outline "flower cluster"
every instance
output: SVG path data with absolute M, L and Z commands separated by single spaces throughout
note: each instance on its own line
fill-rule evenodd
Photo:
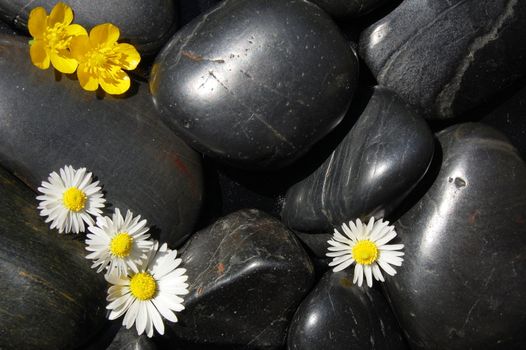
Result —
M 130 78 L 123 70 L 132 70 L 136 68 L 141 58 L 138 52 L 132 45 L 124 43 L 118 43 L 120 32 L 117 27 L 109 23 L 100 24 L 91 29 L 88 36 L 86 29 L 77 24 L 72 24 L 74 15 L 72 9 L 60 1 L 52 10 L 49 16 L 43 7 L 34 8 L 30 13 L 28 24 L 29 32 L 33 38 L 30 42 L 30 55 L 32 63 L 40 69 L 48 69 L 50 64 L 60 72 L 68 74 L 76 72 L 81 87 L 88 91 L 96 91 L 100 85 L 104 91 L 110 94 L 122 94 L 130 88 Z
M 335 266 L 333 271 L 336 272 L 340 271 L 355 263 L 353 283 L 357 283 L 361 287 L 365 276 L 368 287 L 372 287 L 373 279 L 384 282 L 384 279 L 381 270 L 392 276 L 396 275 L 396 270 L 390 265 L 401 266 L 403 259 L 404 252 L 400 251 L 404 248 L 404 244 L 386 244 L 397 236 L 393 226 L 389 226 L 389 222 L 381 219 L 377 221 L 372 216 L 367 225 L 363 224 L 360 219 L 342 225 L 343 235 L 335 228 L 333 238 L 328 241 L 329 245 L 327 256 L 333 258 L 329 266 Z
M 85 168 L 75 169 L 71 166 L 66 166 L 57 172 L 52 172 L 37 190 L 43 194 L 36 197 L 40 202 L 39 207 L 41 215 L 47 217 L 46 222 L 51 222 L 51 228 L 57 228 L 59 233 L 84 232 L 87 224 L 88 230 L 85 249 L 90 252 L 86 258 L 94 261 L 92 267 L 99 272 L 105 272 L 105 279 L 113 285 L 108 289 L 107 309 L 111 310 L 108 318 L 112 320 L 124 315 L 123 324 L 129 329 L 134 323 L 139 335 L 145 332 L 149 337 L 153 336 L 154 327 L 159 334 L 164 334 L 164 326 L 161 316 L 172 322 L 178 322 L 175 313 L 184 310 L 182 295 L 188 294 L 186 269 L 180 267 L 181 259 L 177 257 L 177 251 L 169 249 L 166 243 L 159 246 L 158 242 L 150 239 L 146 220 L 141 220 L 141 215 L 135 216 L 129 209 L 124 217 L 119 208 L 115 209 L 111 217 L 101 215 L 105 202 L 99 182 L 93 182 L 92 173 L 88 173 Z

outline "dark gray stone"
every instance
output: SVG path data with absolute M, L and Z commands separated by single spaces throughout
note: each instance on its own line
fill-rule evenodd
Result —
M 405 247 L 404 263 L 398 270 L 397 276 L 388 280 L 386 284 L 391 302 L 413 349 L 522 349 L 526 343 L 524 328 L 526 321 L 526 305 L 524 301 L 526 286 L 526 257 L 524 250 L 526 243 L 526 165 L 504 136 L 495 130 L 480 124 L 470 123 L 450 127 L 438 135 L 443 154 L 440 170 L 428 192 L 395 225 Z
M 147 219 L 149 224 L 155 227 L 154 233 L 160 233 L 160 239 L 175 246 L 191 233 L 199 212 L 202 196 L 202 173 L 200 157 L 170 131 L 159 119 L 153 107 L 145 85 L 136 83 L 127 97 L 106 96 L 100 99 L 93 93 L 84 91 L 77 82 L 66 76 L 58 76 L 60 81 L 56 81 L 53 70 L 42 71 L 31 64 L 26 40 L 2 36 L 0 42 L 0 163 L 35 190 L 48 177 L 49 173 L 70 164 L 76 167 L 87 167 L 100 180 L 109 203 L 124 210 L 129 209 Z
M 138 336 L 136 329 L 133 327 L 129 330 L 122 326 L 110 345 L 105 350 L 153 350 L 157 349 L 156 345 L 154 344 L 152 340 L 145 335 Z
M 38 214 L 34 192 L 1 167 L 0 170 L 0 320 L 0 350 L 34 349 L 51 350 L 77 348 L 84 344 L 100 330 L 105 323 L 106 290 L 107 285 L 102 275 L 94 271 L 84 257 L 86 253 L 84 243 L 70 235 L 60 235 L 56 232 L 51 232 Z
M 376 86 L 374 93 L 362 114 L 352 129 L 325 162 L 312 174 L 288 190 L 281 217 L 288 227 L 305 232 L 331 232 L 333 227 L 338 226 L 343 222 L 360 217 L 374 216 L 383 217 L 389 214 L 399 201 L 403 199 L 425 174 L 432 158 L 434 147 L 433 136 L 425 121 L 420 117 L 392 91 Z
M 360 16 L 368 13 L 383 4 L 389 1 L 394 1 L 392 0 L 309 0 L 316 4 L 332 16 L 336 18 L 352 18 Z
M 148 54 L 153 53 L 161 47 L 171 36 L 176 28 L 176 19 L 177 15 L 173 0 L 110 0 L 69 0 L 65 2 L 73 9 L 75 16 L 74 22 L 85 27 L 88 31 L 96 25 L 109 22 L 118 26 L 121 32 L 121 41 L 129 42 L 135 45 L 140 52 Z M 57 2 L 56 0 L 0 0 L 0 16 L 7 22 L 27 30 L 27 23 L 31 10 L 36 7 L 41 6 L 47 10 L 48 14 Z
M 330 271 L 325 274 L 313 290 L 305 299 L 296 312 L 290 327 L 288 338 L 288 350 L 310 350 L 329 349 L 333 350 L 364 349 L 407 349 L 397 322 L 387 302 L 381 292 L 374 288 L 360 287 L 352 283 L 352 270 L 348 269 L 337 273 Z
M 200 14 L 207 11 L 207 10 L 221 2 L 221 0 L 178 0 L 179 16 L 179 25 L 182 26 L 188 23 Z
M 523 39 L 526 34 L 526 2 L 517 0 L 465 0 L 439 1 L 405 0 L 398 8 L 363 32 L 360 41 L 360 53 L 380 84 L 393 89 L 408 102 L 422 108 L 427 117 L 443 119 L 457 116 L 476 106 L 526 74 L 526 43 Z
M 250 168 L 275 168 L 289 164 L 305 153 L 340 122 L 349 106 L 356 83 L 358 68 L 358 62 L 353 50 L 330 18 L 316 6 L 306 1 L 290 0 L 225 0 L 178 32 L 157 58 L 152 70 L 150 85 L 155 104 L 165 122 L 194 147 L 203 153 L 235 166 Z
M 178 316 L 180 322 L 171 327 L 177 338 L 184 340 L 200 349 L 210 346 L 223 346 L 229 349 L 235 348 L 252 349 L 277 349 L 285 344 L 286 330 L 296 308 L 313 283 L 314 273 L 311 261 L 292 233 L 285 228 L 279 221 L 257 210 L 243 210 L 229 215 L 219 220 L 209 227 L 196 233 L 184 247 L 182 255 L 183 264 L 188 271 L 190 286 L 190 294 L 185 297 L 185 309 Z

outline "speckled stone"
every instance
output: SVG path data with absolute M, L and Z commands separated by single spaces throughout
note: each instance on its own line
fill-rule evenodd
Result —
M 526 43 L 523 39 L 526 34 L 526 2 L 517 0 L 467 0 L 437 1 L 405 0 L 399 7 L 363 32 L 360 41 L 360 53 L 380 84 L 393 89 L 409 103 L 422 108 L 428 118 L 446 119 L 457 116 L 475 107 L 526 74 Z
M 96 25 L 109 22 L 118 26 L 121 32 L 121 40 L 134 44 L 140 52 L 148 54 L 153 53 L 161 47 L 171 36 L 176 28 L 177 13 L 173 0 L 110 0 L 69 0 L 65 2 L 74 10 L 75 16 L 74 21 L 89 30 Z M 54 0 L 0 0 L 0 15 L 6 22 L 27 30 L 27 22 L 32 9 L 39 6 L 44 7 L 49 13 L 58 1 Z
M 375 288 L 359 287 L 352 283 L 353 276 L 352 270 L 348 269 L 337 273 L 330 271 L 325 273 L 314 289 L 305 299 L 296 312 L 290 327 L 288 337 L 288 350 L 313 350 L 326 349 L 337 350 L 360 349 L 407 349 L 397 322 L 386 300 L 379 290 Z
M 29 349 L 53 350 L 78 348 L 83 345 L 100 330 L 105 323 L 106 290 L 107 286 L 103 277 L 92 270 L 84 257 L 86 253 L 84 243 L 69 235 L 60 235 L 49 230 L 36 209 L 37 205 L 34 192 L 2 168 L 0 170 L 0 349 L 8 350 Z
M 340 122 L 348 108 L 357 82 L 358 64 L 354 51 L 329 16 L 316 6 L 306 1 L 292 0 L 226 0 L 180 30 L 158 56 L 152 69 L 150 86 L 155 104 L 165 122 L 187 142 L 204 154 L 237 167 L 260 169 L 274 169 L 291 163 L 305 153 Z
M 159 119 L 153 107 L 145 85 L 136 83 L 128 97 L 98 97 L 93 93 L 83 91 L 78 82 L 66 76 L 56 76 L 52 70 L 43 71 L 31 65 L 26 38 L 18 40 L 12 37 L 0 36 L 0 157 L 0 163 L 35 190 L 50 173 L 70 164 L 77 168 L 86 167 L 100 180 L 111 210 L 117 207 L 123 210 L 129 209 L 147 219 L 156 237 L 175 246 L 183 241 L 192 231 L 199 212 L 202 198 L 202 173 L 200 156 L 174 135 Z
M 383 217 L 390 214 L 391 210 L 402 200 L 424 175 L 432 158 L 434 147 L 433 135 L 425 121 L 409 106 L 390 90 L 377 86 L 366 108 L 354 126 L 335 150 L 317 170 L 300 182 L 291 187 L 287 193 L 281 217 L 288 227 L 305 232 L 332 232 L 332 228 L 355 218 L 372 216 Z
M 442 150 L 441 168 L 427 193 L 395 225 L 405 248 L 404 262 L 397 275 L 386 282 L 389 298 L 413 349 L 522 349 L 525 343 L 526 306 L 524 302 L 526 287 L 526 257 L 524 253 L 526 244 L 526 166 L 524 162 L 502 134 L 489 127 L 474 123 L 452 126 L 438 135 Z
M 339 19 L 348 18 L 354 18 L 368 13 L 378 7 L 384 3 L 389 2 L 393 2 L 393 0 L 311 0 L 311 2 L 315 3 L 332 16 Z
M 313 266 L 306 253 L 290 231 L 285 228 L 279 221 L 257 210 L 243 210 L 229 215 L 219 220 L 209 227 L 196 233 L 183 248 L 182 258 L 184 267 L 188 270 L 190 294 L 185 297 L 185 309 L 178 315 L 179 323 L 170 325 L 177 338 L 182 339 L 200 349 L 221 346 L 230 349 L 279 349 L 285 344 L 286 330 L 296 308 L 313 283 L 314 275 Z

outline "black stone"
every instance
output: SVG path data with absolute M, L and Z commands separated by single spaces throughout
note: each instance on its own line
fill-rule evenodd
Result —
M 526 114 L 526 87 L 524 87 L 511 94 L 507 95 L 508 98 L 501 104 L 497 106 L 484 116 L 481 120 L 482 123 L 489 125 L 503 132 L 509 139 L 511 143 L 519 152 L 524 161 L 526 158 L 526 118 L 524 117 Z
M 390 1 L 392 2 L 394 0 L 311 0 L 311 2 L 315 3 L 332 16 L 336 18 L 352 18 L 364 15 L 368 13 L 381 5 L 386 2 Z
M 27 42 L 4 36 L 0 40 L 0 163 L 35 190 L 48 177 L 49 173 L 69 164 L 75 167 L 87 167 L 102 183 L 107 199 L 113 208 L 129 209 L 147 219 L 149 224 L 160 231 L 160 240 L 176 245 L 191 233 L 199 212 L 202 195 L 202 178 L 200 157 L 170 131 L 159 119 L 151 103 L 146 85 L 135 83 L 128 98 L 107 96 L 99 98 L 93 93 L 84 91 L 77 82 L 66 76 L 55 76 L 52 70 L 43 71 L 33 66 L 30 61 Z
M 73 9 L 75 15 L 74 22 L 84 26 L 88 31 L 96 25 L 108 22 L 117 25 L 121 32 L 121 41 L 131 42 L 142 53 L 151 54 L 160 48 L 171 36 L 176 28 L 176 21 L 177 15 L 173 0 L 110 0 L 69 0 L 65 2 Z M 27 30 L 27 22 L 32 9 L 39 6 L 43 6 L 49 14 L 57 0 L 0 0 L 0 16 L 7 22 Z
M 182 26 L 188 23 L 200 14 L 207 11 L 207 10 L 221 2 L 221 0 L 178 0 L 179 16 L 179 25 Z
M 105 350 L 153 350 L 157 349 L 157 348 L 154 342 L 144 334 L 140 336 L 137 333 L 135 327 L 128 329 L 121 327 L 117 334 L 110 345 Z
M 447 119 L 460 115 L 488 99 L 505 87 L 511 84 L 526 73 L 526 43 L 523 39 L 526 34 L 526 2 L 517 0 L 498 1 L 483 0 L 425 1 L 419 0 L 405 0 L 398 8 L 363 32 L 360 41 L 360 53 L 380 84 L 393 89 L 409 103 L 421 107 L 429 118 Z
M 352 283 L 352 273 L 350 269 L 335 273 L 330 271 L 325 274 L 313 290 L 305 299 L 296 312 L 290 327 L 288 338 L 288 350 L 310 350 L 329 349 L 333 350 L 364 349 L 407 349 L 397 322 L 387 302 L 381 292 L 374 288 L 360 287 Z
M 84 243 L 70 235 L 60 235 L 56 232 L 51 232 L 38 214 L 35 194 L 26 186 L 0 167 L 0 292 L 0 348 L 5 350 L 18 349 L 70 349 L 77 348 L 85 343 L 98 332 L 105 323 L 106 283 L 102 275 L 96 273 L 84 257 L 86 253 Z
M 330 18 L 316 6 L 306 1 L 285 0 L 226 0 L 179 31 L 159 55 L 152 69 L 150 85 L 155 104 L 166 123 L 199 151 L 235 166 L 249 168 L 276 168 L 293 162 L 339 123 L 349 106 L 357 80 L 358 64 L 354 51 Z
M 373 95 L 359 119 L 337 148 L 315 172 L 288 190 L 282 213 L 282 220 L 290 227 L 296 230 L 307 232 L 328 232 L 343 222 L 359 217 L 376 216 L 383 217 L 389 214 L 399 201 L 405 197 L 424 175 L 432 158 L 434 147 L 433 136 L 425 121 L 393 92 L 384 88 L 376 87 Z
M 391 302 L 412 347 L 416 349 L 521 349 L 525 343 L 526 305 L 524 301 L 526 286 L 526 256 L 523 251 L 526 244 L 526 165 L 502 134 L 489 127 L 474 123 L 452 126 L 438 135 L 443 152 L 440 170 L 428 191 L 395 225 L 405 247 L 404 263 L 395 277 L 388 280 L 386 284 Z
M 179 322 L 171 327 L 177 338 L 184 340 L 200 349 L 210 346 L 223 346 L 229 349 L 235 348 L 252 349 L 277 349 L 285 344 L 286 330 L 296 308 L 313 283 L 314 271 L 310 260 L 292 233 L 285 228 L 279 221 L 257 210 L 243 210 L 229 215 L 219 220 L 209 227 L 196 233 L 184 247 L 182 257 L 184 267 L 188 270 L 190 294 L 185 297 L 185 310 L 178 314 Z

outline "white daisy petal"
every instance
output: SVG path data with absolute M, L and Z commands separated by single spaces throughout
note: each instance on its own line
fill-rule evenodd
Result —
M 364 273 L 366 278 L 366 280 L 368 287 L 372 287 L 373 280 L 372 275 L 372 269 L 370 265 L 366 265 L 362 268 L 364 269 Z
M 344 251 L 339 251 L 326 253 L 326 256 L 329 257 L 336 257 L 348 254 L 350 253 L 346 250 Z
M 376 280 L 383 282 L 385 281 L 383 276 L 379 267 L 376 263 L 374 263 L 372 264 L 372 268 L 373 276 L 374 276 Z
M 59 173 L 53 171 L 48 178 L 48 182 L 43 181 L 38 190 L 42 195 L 36 196 L 39 202 L 40 215 L 46 217 L 45 222 L 50 223 L 50 229 L 58 229 L 59 233 L 79 233 L 85 231 L 86 223 L 89 227 L 93 222 L 93 218 L 89 215 L 99 216 L 100 214 L 92 210 L 93 205 L 103 209 L 105 200 L 100 187 L 96 190 L 92 192 L 85 191 L 81 186 L 83 184 L 89 184 L 91 181 L 91 173 L 86 174 L 86 168 L 75 169 L 71 166 L 65 166 L 59 170 Z
M 107 309 L 111 310 L 110 317 L 114 319 L 124 315 L 123 323 L 129 330 L 134 324 L 138 334 L 146 333 L 148 337 L 152 337 L 155 329 L 159 334 L 164 334 L 165 328 L 162 317 L 172 322 L 177 322 L 177 317 L 175 313 L 184 310 L 184 299 L 179 296 L 188 293 L 186 270 L 180 267 L 181 259 L 177 257 L 177 251 L 168 249 L 165 243 L 160 248 L 158 242 L 154 242 L 148 251 L 143 254 L 146 258 L 143 263 L 136 266 L 137 272 L 129 272 L 124 276 L 106 275 L 106 279 L 113 284 L 108 290 L 108 302 Z M 122 220 L 116 214 L 114 222 L 109 223 L 108 227 L 116 229 L 116 223 L 124 225 L 133 223 L 133 219 L 128 217 Z
M 355 261 L 351 258 L 347 259 L 349 260 L 344 261 L 334 268 L 333 271 L 336 272 L 343 270 L 352 264 Z

